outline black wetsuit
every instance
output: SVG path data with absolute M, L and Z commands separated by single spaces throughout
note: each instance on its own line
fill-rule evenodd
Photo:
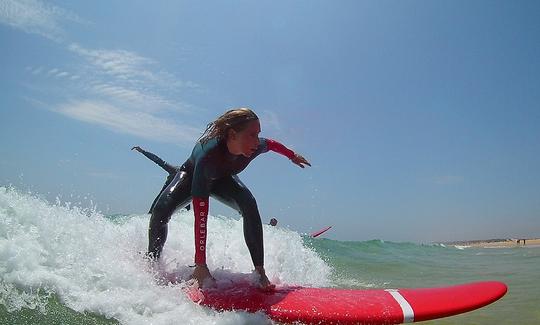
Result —
M 149 239 L 148 254 L 155 258 L 159 258 L 167 237 L 168 223 L 174 211 L 178 208 L 186 206 L 194 197 L 206 199 L 210 196 L 238 211 L 243 216 L 243 229 L 245 241 L 248 247 L 254 266 L 262 266 L 264 262 L 263 237 L 261 220 L 255 199 L 249 190 L 236 175 L 246 168 L 249 163 L 260 154 L 268 151 L 267 142 L 278 143 L 272 140 L 260 138 L 259 147 L 249 158 L 242 155 L 234 155 L 229 152 L 225 142 L 212 139 L 203 144 L 199 142 L 195 145 L 191 155 L 169 183 L 161 192 L 153 206 L 149 229 Z M 197 207 L 194 202 L 195 219 L 197 219 Z

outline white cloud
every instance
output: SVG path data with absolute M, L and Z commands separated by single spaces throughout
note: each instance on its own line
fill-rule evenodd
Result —
M 58 81 L 65 80 L 60 86 L 56 82 L 46 86 L 47 94 L 56 93 L 62 98 L 61 102 L 69 102 L 59 107 L 47 105 L 51 110 L 77 120 L 103 127 L 122 133 L 153 140 L 181 144 L 191 143 L 198 138 L 199 130 L 193 127 L 176 125 L 169 120 L 158 117 L 168 112 L 175 113 L 181 113 L 185 116 L 196 108 L 191 105 L 180 102 L 170 98 L 179 95 L 162 86 L 157 81 L 161 78 L 161 84 L 166 84 L 162 74 L 154 74 L 150 68 L 157 66 L 156 62 L 131 52 L 124 51 L 89 50 L 73 44 L 69 49 L 86 59 L 75 71 L 69 72 L 57 67 L 39 68 L 39 73 L 34 73 L 36 69 L 32 67 L 25 68 L 34 74 L 40 74 Z M 44 91 L 43 87 L 38 87 L 40 92 Z M 69 89 L 68 93 L 72 95 L 66 95 L 65 89 Z M 85 100 L 92 97 L 92 101 Z
M 56 77 L 61 77 L 59 78 L 64 77 L 70 76 L 69 75 L 69 73 L 64 71 L 58 73 L 57 72 Z
M 75 119 L 86 122 L 100 125 L 110 130 L 121 133 L 133 135 L 139 137 L 162 142 L 166 142 L 188 146 L 192 144 L 198 137 L 200 133 L 198 129 L 188 126 L 177 124 L 167 119 L 161 118 L 142 112 L 133 112 L 103 102 L 87 101 L 75 101 L 58 106 L 54 111 Z
M 78 120 L 108 128 L 115 131 L 144 138 L 181 144 L 193 142 L 198 136 L 199 130 L 192 127 L 179 125 L 158 116 L 166 112 L 183 113 L 192 112 L 195 108 L 191 105 L 179 101 L 181 90 L 199 88 L 197 84 L 180 80 L 170 73 L 161 69 L 156 61 L 133 52 L 119 49 L 115 50 L 86 48 L 76 43 L 72 43 L 65 48 L 79 58 L 80 64 L 70 64 L 68 71 L 63 67 L 26 67 L 27 71 L 35 76 L 43 76 L 55 81 L 34 88 L 40 93 L 50 96 L 55 94 L 61 98 L 60 102 L 69 102 L 51 110 Z M 38 0 L 0 0 L 0 22 L 29 33 L 37 34 L 52 40 L 63 43 L 66 39 L 62 24 L 71 21 L 85 24 L 77 15 L 54 5 Z M 93 98 L 92 102 L 78 98 Z M 41 105 L 45 107 L 55 105 Z
M 65 31 L 61 28 L 61 23 L 68 21 L 83 23 L 82 19 L 75 14 L 66 10 L 38 0 L 0 0 L 0 23 L 8 25 L 14 28 L 22 30 L 28 33 L 37 34 L 55 41 L 61 41 L 65 35 Z
M 179 81 L 173 74 L 160 70 L 156 61 L 133 52 L 121 50 L 89 49 L 73 42 L 68 49 L 82 58 L 89 64 L 83 67 L 86 85 L 91 85 L 88 89 L 100 95 L 106 96 L 115 101 L 129 101 L 129 105 L 135 105 L 143 111 L 158 111 L 167 110 L 185 112 L 192 109 L 190 105 L 169 99 L 173 95 L 178 95 L 181 88 L 188 88 L 192 89 L 198 87 L 195 83 Z M 167 94 L 166 97 L 159 94 Z
M 181 108 L 186 106 L 168 100 L 158 95 L 150 93 L 149 91 L 143 92 L 135 89 L 131 89 L 116 85 L 96 83 L 89 88 L 88 90 L 111 101 L 118 103 L 129 105 L 132 110 L 138 110 L 146 112 L 158 112 L 164 110 L 180 110 Z
M 154 84 L 160 87 L 170 89 L 189 88 L 197 88 L 199 87 L 195 82 L 178 80 L 175 76 L 165 71 L 160 71 L 155 60 L 141 56 L 133 52 L 122 50 L 90 49 L 85 48 L 73 42 L 68 48 L 72 52 L 77 54 L 85 59 L 96 69 L 95 72 L 104 74 L 108 76 L 113 77 L 118 81 L 128 83 L 132 85 L 143 85 Z
M 38 68 L 30 66 L 27 66 L 26 69 L 26 71 L 32 73 L 34 75 L 39 75 L 43 69 L 42 67 L 38 67 Z
M 148 81 L 158 81 L 159 79 L 153 71 L 147 69 L 147 66 L 156 64 L 156 62 L 150 59 L 138 55 L 132 52 L 121 50 L 104 50 L 86 49 L 77 44 L 72 44 L 67 48 L 71 51 L 81 56 L 102 72 L 123 80 L 135 80 L 144 79 Z

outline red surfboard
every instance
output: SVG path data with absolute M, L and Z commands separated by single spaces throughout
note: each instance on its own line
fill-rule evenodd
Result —
M 480 308 L 493 302 L 505 295 L 508 287 L 503 283 L 494 281 L 488 282 L 477 282 L 454 286 L 435 288 L 405 289 L 376 289 L 360 290 L 325 288 L 313 288 L 286 286 L 277 288 L 272 292 L 264 292 L 253 286 L 248 280 L 201 291 L 195 288 L 187 289 L 188 296 L 195 302 L 218 310 L 241 310 L 251 312 L 263 311 L 273 320 L 284 323 L 301 322 L 307 324 L 394 324 L 422 321 L 451 316 Z
M 310 236 L 314 238 L 317 237 L 328 230 L 332 228 L 332 226 L 327 226 L 329 227 L 326 227 L 310 234 Z

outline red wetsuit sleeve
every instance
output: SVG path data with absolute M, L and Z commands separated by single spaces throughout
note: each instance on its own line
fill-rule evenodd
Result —
M 209 209 L 208 205 L 209 201 L 209 197 L 193 197 L 192 204 L 194 213 L 195 221 L 194 225 L 195 245 L 195 264 L 206 264 L 206 250 L 207 228 L 207 218 Z
M 291 150 L 289 149 L 279 142 L 271 139 L 266 139 L 267 147 L 270 150 L 276 152 L 285 156 L 290 159 L 292 159 L 295 157 L 295 153 Z

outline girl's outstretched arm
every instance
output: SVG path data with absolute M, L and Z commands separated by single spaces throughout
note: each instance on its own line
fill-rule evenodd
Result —
M 168 172 L 170 174 L 176 173 L 176 171 L 177 171 L 175 167 L 169 164 L 156 155 L 152 153 L 145 150 L 138 146 L 134 146 L 131 150 L 135 150 L 141 153 L 148 158 Z
M 311 164 L 302 156 L 296 153 L 285 146 L 279 142 L 275 140 L 270 139 L 266 139 L 267 146 L 269 150 L 276 152 L 285 156 L 291 160 L 291 161 L 297 165 L 302 168 L 305 168 L 304 164 L 305 165 L 311 166 Z

